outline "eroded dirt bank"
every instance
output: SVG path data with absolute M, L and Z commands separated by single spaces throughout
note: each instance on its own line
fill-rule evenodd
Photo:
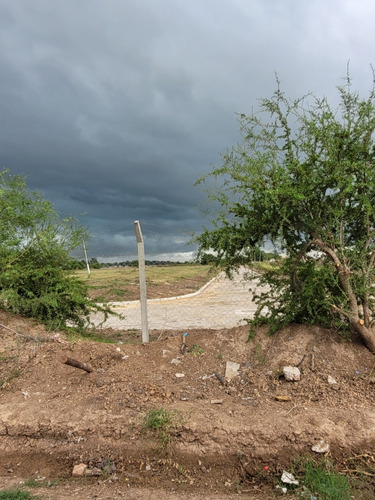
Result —
M 159 340 L 148 344 L 101 344 L 89 342 L 55 342 L 53 335 L 25 320 L 2 314 L 0 323 L 12 330 L 1 329 L 0 467 L 3 485 L 31 478 L 58 478 L 70 481 L 61 486 L 62 492 L 69 485 L 83 498 L 94 498 L 95 487 L 100 489 L 100 498 L 121 498 L 123 492 L 146 495 L 136 488 L 162 488 L 162 495 L 205 494 L 214 496 L 243 494 L 252 498 L 267 480 L 265 475 L 276 476 L 298 456 L 313 454 L 311 447 L 322 439 L 330 445 L 329 456 L 338 460 L 353 453 L 373 452 L 375 441 L 375 359 L 361 344 L 344 342 L 323 329 L 292 326 L 270 338 L 261 332 L 248 343 L 246 327 L 220 331 L 193 331 L 186 337 L 186 353 L 181 354 L 182 332 L 160 332 Z M 173 413 L 173 419 L 165 434 L 156 434 L 144 426 L 144 418 L 152 411 L 160 409 Z M 70 480 L 73 466 L 81 462 L 100 470 L 100 476 Z M 302 374 L 300 382 L 288 382 L 279 374 L 283 365 L 299 365 Z M 223 380 L 227 361 L 239 363 L 239 373 L 229 382 Z M 92 366 L 92 373 L 61 363 L 67 356 Z M 73 489 L 52 498 L 68 498 Z M 126 333 L 117 335 L 120 342 L 126 340 Z M 267 499 L 268 489 L 258 498 Z

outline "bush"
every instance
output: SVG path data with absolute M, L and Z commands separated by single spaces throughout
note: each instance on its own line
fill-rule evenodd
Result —
M 50 328 L 65 328 L 67 323 L 82 330 L 89 320 L 91 310 L 103 311 L 105 317 L 112 311 L 107 307 L 98 305 L 88 298 L 88 286 L 67 272 L 72 266 L 70 252 L 79 246 L 88 236 L 87 230 L 77 223 L 74 218 L 60 218 L 50 202 L 46 201 L 39 193 L 29 191 L 23 178 L 10 176 L 6 170 L 0 173 L 0 231 L 2 238 L 0 249 L 0 308 L 42 321 Z

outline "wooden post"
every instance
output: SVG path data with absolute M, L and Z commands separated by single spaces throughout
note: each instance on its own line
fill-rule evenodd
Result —
M 149 342 L 148 320 L 147 307 L 146 277 L 145 274 L 145 258 L 144 245 L 143 238 L 139 221 L 135 221 L 134 226 L 136 235 L 138 250 L 138 259 L 139 279 L 140 291 L 141 313 L 142 335 L 142 342 L 145 343 Z

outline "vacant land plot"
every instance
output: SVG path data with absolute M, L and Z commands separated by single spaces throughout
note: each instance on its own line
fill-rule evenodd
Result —
M 209 266 L 193 265 L 170 265 L 166 266 L 146 266 L 146 281 L 148 298 L 153 298 L 168 297 L 187 294 L 197 290 L 213 277 L 215 273 Z M 137 268 L 131 267 L 112 268 L 93 269 L 88 277 L 87 271 L 77 271 L 76 275 L 87 282 L 90 288 L 90 296 L 100 302 L 139 300 L 139 272 Z
M 0 437 L 0 489 L 16 488 L 42 495 L 41 499 L 95 498 L 105 500 L 125 498 L 224 499 L 270 500 L 278 496 L 281 473 L 286 470 L 294 473 L 300 485 L 289 485 L 286 497 L 291 499 L 332 498 L 373 500 L 375 484 L 375 372 L 374 357 L 357 339 L 343 340 L 337 333 L 320 328 L 291 325 L 270 338 L 263 328 L 249 342 L 247 325 L 214 331 L 203 328 L 191 329 L 186 337 L 178 327 L 153 332 L 154 343 L 142 344 L 137 333 L 129 343 L 129 332 L 121 329 L 100 330 L 101 339 L 113 340 L 105 344 L 78 337 L 73 340 L 62 332 L 51 332 L 29 320 L 0 311 Z M 313 461 L 326 473 L 322 480 L 332 483 L 332 475 L 347 478 L 350 489 L 340 496 L 321 496 L 318 487 L 307 480 L 307 464 Z M 301 380 L 289 383 L 281 373 L 284 365 L 300 366 Z M 73 466 L 83 463 L 95 475 L 72 478 Z M 66 364 L 68 358 L 83 363 L 89 371 Z M 321 442 L 327 447 L 322 455 L 312 451 Z M 228 377 L 227 368 L 234 363 L 237 368 Z M 183 294 L 183 289 L 176 289 L 175 295 Z M 168 279 L 176 284 L 185 281 Z

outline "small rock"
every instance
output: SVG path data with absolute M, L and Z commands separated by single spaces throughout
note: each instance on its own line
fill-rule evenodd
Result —
M 176 378 L 182 378 L 186 375 L 183 373 L 177 373 L 175 374 Z
M 167 350 L 163 350 L 162 353 L 162 357 L 164 358 L 168 356 L 168 353 L 169 355 L 171 351 Z
M 148 471 L 152 470 L 151 469 L 151 464 L 150 466 L 149 464 L 145 466 L 145 470 Z
M 332 385 L 337 384 L 336 380 L 332 377 L 329 375 L 327 379 L 328 383 Z
M 276 485 L 276 488 L 280 494 L 286 494 L 287 492 L 287 488 L 285 487 L 279 486 L 281 485 Z
M 171 360 L 171 364 L 180 364 L 181 362 L 181 360 L 177 358 L 174 358 Z
M 297 485 L 299 484 L 299 481 L 295 479 L 295 477 L 290 473 L 286 471 L 283 471 L 283 473 L 281 477 L 281 481 L 286 484 L 290 484 Z
M 228 361 L 226 364 L 225 377 L 227 381 L 229 381 L 233 379 L 235 377 L 239 375 L 240 364 L 234 362 Z
M 83 463 L 76 465 L 73 467 L 72 476 L 80 476 L 80 477 L 85 475 L 87 469 L 87 465 Z
M 284 366 L 282 370 L 286 381 L 299 381 L 301 376 L 301 374 L 299 368 L 291 366 Z
M 224 399 L 213 399 L 212 401 L 211 399 L 211 404 L 222 404 L 223 400 Z
M 313 445 L 311 449 L 316 453 L 323 454 L 327 453 L 329 451 L 330 447 L 329 443 L 328 443 L 323 440 L 322 440 L 318 443 L 314 445 Z

